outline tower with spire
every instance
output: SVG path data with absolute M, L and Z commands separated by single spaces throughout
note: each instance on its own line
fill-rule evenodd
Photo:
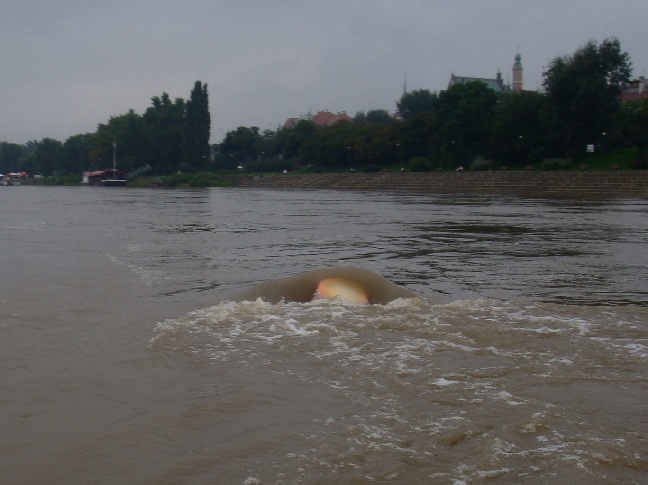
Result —
M 523 86 L 523 70 L 521 60 L 521 56 L 519 52 L 515 56 L 512 71 L 512 90 L 516 93 L 521 93 Z

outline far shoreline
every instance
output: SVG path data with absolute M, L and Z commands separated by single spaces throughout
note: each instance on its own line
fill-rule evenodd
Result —
M 240 174 L 229 178 L 234 186 L 244 188 L 367 190 L 437 194 L 475 194 L 566 197 L 648 197 L 648 171 L 638 170 L 621 171 L 518 171 L 450 172 L 380 172 L 364 173 L 360 172 L 340 173 L 288 173 Z
M 468 194 L 552 197 L 643 198 L 648 197 L 648 170 L 601 170 L 597 171 L 471 171 L 449 172 L 301 172 L 225 173 L 203 172 L 195 174 L 183 173 L 158 177 L 143 177 L 131 180 L 125 188 L 191 188 L 224 187 L 252 189 L 299 189 L 375 191 L 389 191 L 399 193 L 426 194 Z M 23 181 L 25 186 L 85 186 L 76 175 Z

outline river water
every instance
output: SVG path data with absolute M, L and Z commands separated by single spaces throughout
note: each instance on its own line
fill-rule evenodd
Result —
M 10 187 L 0 189 L 2 232 L 0 248 L 0 482 L 4 484 L 202 483 L 253 484 L 404 483 L 458 484 L 479 483 L 646 483 L 648 468 L 648 200 L 567 200 L 421 195 L 364 192 L 219 189 L 196 190 Z M 356 305 L 337 300 L 319 300 L 309 303 L 221 302 L 230 292 L 322 266 L 358 266 L 380 274 L 421 295 L 383 305 Z

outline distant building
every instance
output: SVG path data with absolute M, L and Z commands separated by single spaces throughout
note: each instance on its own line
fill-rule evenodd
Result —
M 504 84 L 502 77 L 500 72 L 497 72 L 496 78 L 481 78 L 462 76 L 458 76 L 451 74 L 450 80 L 448 84 L 448 88 L 458 84 L 465 84 L 471 82 L 480 82 L 484 84 L 489 88 L 496 92 L 500 93 L 511 92 L 511 89 L 509 85 Z
M 512 86 L 512 90 L 517 93 L 522 92 L 523 84 L 523 70 L 521 62 L 521 56 L 518 51 L 514 59 L 514 64 L 512 69 L 513 79 Z
M 648 80 L 642 76 L 638 80 L 634 80 L 628 83 L 623 89 L 621 95 L 621 99 L 623 102 L 640 100 L 648 98 Z
M 447 88 L 457 84 L 463 84 L 476 81 L 484 84 L 489 88 L 498 93 L 508 93 L 513 92 L 520 93 L 523 89 L 523 69 L 521 61 L 521 56 L 518 52 L 514 58 L 514 62 L 512 70 L 512 77 L 513 81 L 512 86 L 505 83 L 501 73 L 498 71 L 495 78 L 481 78 L 462 76 L 457 76 L 452 74 Z
M 283 125 L 283 129 L 290 128 L 294 128 L 299 121 L 304 120 L 312 121 L 315 125 L 320 127 L 331 126 L 338 122 L 343 121 L 350 122 L 354 120 L 343 111 L 338 113 L 333 113 L 329 111 L 321 111 L 314 115 L 309 114 L 299 118 L 288 118 Z
M 312 120 L 316 126 L 331 126 L 338 122 L 343 121 L 350 122 L 354 120 L 343 111 L 338 113 L 332 113 L 328 111 L 320 111 L 314 116 Z

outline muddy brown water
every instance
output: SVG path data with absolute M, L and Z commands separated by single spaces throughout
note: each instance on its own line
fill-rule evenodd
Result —
M 313 483 L 643 483 L 648 470 L 648 201 L 629 199 L 604 201 L 413 195 L 362 192 L 229 189 L 165 190 L 11 187 L 0 189 L 3 227 L 0 242 L 0 479 L 1 483 L 238 483 L 242 484 Z M 418 293 L 419 298 L 399 299 L 384 305 L 356 305 L 333 299 L 309 302 L 221 301 L 223 296 L 261 282 L 325 266 L 355 266 L 370 270 Z

